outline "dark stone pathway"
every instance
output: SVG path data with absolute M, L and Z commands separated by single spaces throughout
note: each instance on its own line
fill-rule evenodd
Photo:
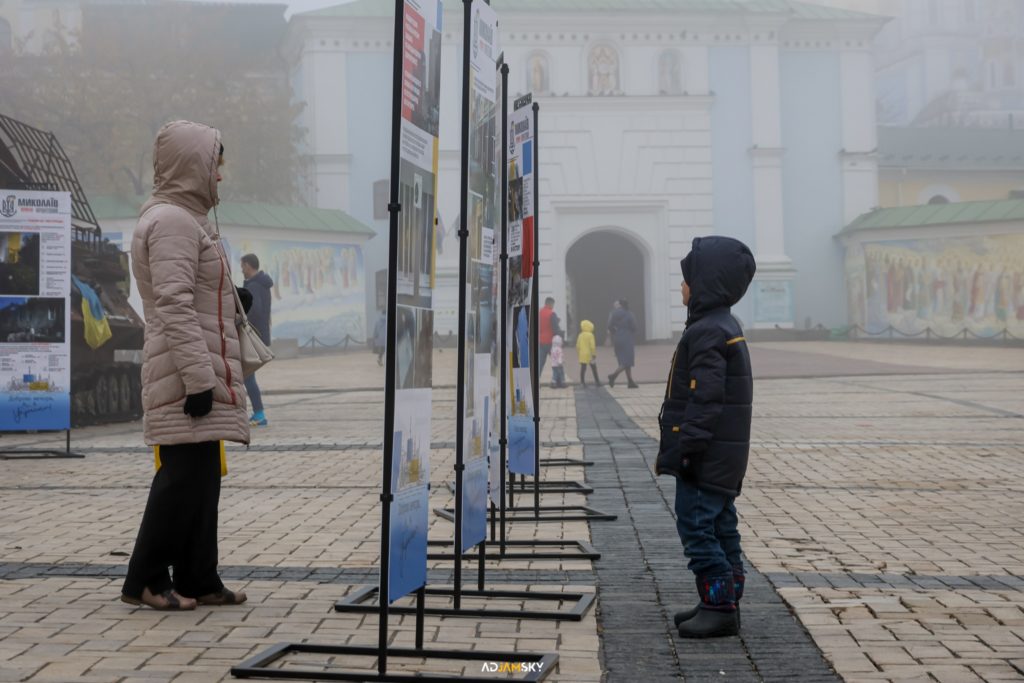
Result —
M 765 576 L 749 567 L 743 607 L 743 631 L 740 637 L 686 642 L 677 636 L 671 620 L 675 610 L 697 603 L 697 594 L 677 535 L 673 513 L 674 483 L 668 477 L 656 478 L 652 468 L 658 445 L 628 417 L 608 391 L 576 388 L 578 431 L 587 459 L 596 463 L 587 469 L 587 483 L 595 488 L 587 503 L 596 509 L 620 515 L 617 521 L 591 523 L 593 543 L 603 556 L 595 565 L 598 584 L 602 663 L 608 683 L 680 681 L 726 681 L 733 682 L 797 680 L 809 682 L 840 681 Z

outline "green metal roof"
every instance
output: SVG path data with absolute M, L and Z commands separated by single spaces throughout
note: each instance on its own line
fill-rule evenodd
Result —
M 897 168 L 965 170 L 1024 170 L 1024 129 L 1001 129 L 922 127 L 879 127 L 878 132 L 879 163 L 882 168 Z
M 499 12 L 520 13 L 597 11 L 631 11 L 713 13 L 782 13 L 805 19 L 828 20 L 856 20 L 879 19 L 876 15 L 817 5 L 797 0 L 492 0 L 492 4 Z M 356 1 L 298 14 L 305 17 L 389 17 L 393 15 L 393 3 L 389 0 L 354 0 Z M 462 5 L 452 0 L 446 0 L 449 8 Z
M 343 211 L 300 206 L 288 206 L 260 203 L 223 202 L 217 208 L 217 220 L 223 224 L 283 230 L 305 230 L 374 236 L 376 231 Z M 89 201 L 102 226 L 103 221 L 130 219 L 137 217 L 143 199 L 106 196 L 97 196 Z
M 847 234 L 860 231 L 899 228 L 1015 221 L 1024 221 L 1024 200 L 1005 200 L 956 203 L 877 209 L 859 217 L 843 229 L 840 234 Z

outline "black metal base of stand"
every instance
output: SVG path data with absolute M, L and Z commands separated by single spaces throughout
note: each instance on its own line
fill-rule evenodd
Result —
M 541 467 L 552 467 L 581 466 L 585 467 L 594 466 L 594 462 L 581 459 L 565 458 L 551 458 L 549 459 L 542 459 L 540 463 Z
M 551 522 L 574 521 L 613 521 L 617 519 L 617 515 L 602 512 L 587 506 L 540 506 L 540 508 L 528 507 L 507 509 L 505 513 L 505 522 Z M 454 508 L 435 508 L 434 514 L 449 521 L 455 521 L 455 513 Z
M 67 459 L 72 458 L 76 459 L 86 457 L 82 454 L 67 451 L 52 449 L 11 449 L 9 450 L 0 450 L 0 460 L 29 459 L 47 459 L 60 458 Z
M 542 494 L 562 494 L 573 493 L 587 495 L 594 492 L 594 489 L 579 481 L 561 480 L 544 480 L 540 482 L 539 489 Z M 520 484 L 518 480 L 514 486 L 510 481 L 507 485 L 508 490 L 518 494 L 525 495 L 532 494 L 534 485 L 532 481 Z M 446 485 L 450 492 L 455 493 L 455 484 L 449 481 Z
M 388 648 L 387 653 L 388 660 L 401 659 L 464 662 L 478 662 L 481 669 L 480 675 L 431 674 L 418 672 L 381 674 L 374 670 L 330 670 L 294 667 L 286 668 L 271 667 L 273 664 L 293 653 L 372 658 L 375 664 L 380 651 L 377 647 L 321 645 L 305 643 L 280 643 L 231 668 L 231 674 L 237 678 L 258 678 L 327 681 L 401 682 L 410 681 L 454 681 L 460 683 L 494 683 L 501 668 L 491 672 L 488 666 L 515 662 L 523 665 L 520 670 L 526 669 L 525 676 L 511 680 L 533 683 L 543 681 L 554 669 L 558 661 L 558 654 L 536 654 L 516 652 L 466 651 L 402 648 Z
M 0 449 L 0 460 L 23 459 L 80 458 L 84 458 L 84 455 L 72 452 L 71 449 L 71 429 L 57 430 L 64 434 L 65 442 L 65 446 L 63 450 L 51 448 L 24 448 Z M 31 432 L 40 434 L 53 433 L 53 431 Z M 20 432 L 23 434 L 28 432 Z
M 602 557 L 589 542 L 576 540 L 548 540 L 526 539 L 524 540 L 505 540 L 506 552 L 501 554 L 499 541 L 488 541 L 487 552 L 484 559 L 492 561 L 513 560 L 571 560 L 576 559 L 596 561 Z M 453 541 L 430 540 L 428 546 L 447 549 L 439 552 L 428 552 L 428 560 L 454 560 Z M 477 560 L 479 556 L 478 552 L 472 551 L 462 554 L 466 560 Z M 532 547 L 535 550 L 524 550 Z
M 478 590 L 462 589 L 461 596 L 467 599 L 479 598 L 491 600 L 539 601 L 559 603 L 571 603 L 571 608 L 567 610 L 490 609 L 442 607 L 424 607 L 424 614 L 437 616 L 475 618 L 497 618 L 526 620 L 581 621 L 592 606 L 595 598 L 595 593 L 552 592 L 501 590 Z M 335 603 L 335 611 L 344 613 L 375 614 L 381 609 L 376 599 L 380 587 L 373 585 L 360 588 Z M 448 598 L 454 596 L 454 587 L 426 587 L 426 597 L 437 596 Z M 415 605 L 403 606 L 391 605 L 388 612 L 395 614 L 415 615 L 418 611 Z

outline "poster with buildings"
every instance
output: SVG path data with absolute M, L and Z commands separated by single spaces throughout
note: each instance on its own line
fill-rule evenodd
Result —
M 471 34 L 469 38 L 470 70 L 467 74 L 470 106 L 469 117 L 468 184 L 465 211 L 468 235 L 468 258 L 461 271 L 467 291 L 466 334 L 463 434 L 465 470 L 462 491 L 462 550 L 467 550 L 485 541 L 489 474 L 487 458 L 492 437 L 490 413 L 493 407 L 492 355 L 495 349 L 493 291 L 494 274 L 495 230 L 497 226 L 498 206 L 495 201 L 498 171 L 495 140 L 498 134 L 497 67 L 498 45 L 498 16 L 484 0 L 474 0 L 469 8 L 471 15 Z
M 388 599 L 390 603 L 427 584 L 427 534 L 429 515 L 429 463 L 431 439 L 434 259 L 439 117 L 441 35 L 443 15 L 442 0 L 404 0 L 404 40 L 401 47 L 403 70 L 401 84 L 402 110 L 400 136 L 399 200 L 401 205 L 397 235 L 397 262 L 391 263 L 397 278 L 394 351 L 395 371 L 395 398 L 392 458 L 390 552 Z
M 71 198 L 69 193 L 0 190 L 0 431 L 58 431 L 70 428 L 70 328 Z
M 508 165 L 509 271 L 509 295 L 507 305 L 510 380 L 508 389 L 507 412 L 509 439 L 508 468 L 511 473 L 536 476 L 534 407 L 531 376 L 530 339 L 531 301 L 533 281 L 533 255 L 535 210 L 533 177 L 535 160 L 534 119 L 531 96 L 527 95 L 515 101 L 515 109 L 509 118 L 508 140 L 510 157 Z

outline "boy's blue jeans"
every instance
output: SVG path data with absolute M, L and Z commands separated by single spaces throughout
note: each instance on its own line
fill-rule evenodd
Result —
M 738 530 L 738 517 L 735 505 L 735 498 L 700 489 L 692 483 L 677 479 L 675 506 L 678 532 L 684 547 L 684 553 L 689 560 L 688 567 L 696 576 L 724 576 L 743 572 L 740 537 Z

